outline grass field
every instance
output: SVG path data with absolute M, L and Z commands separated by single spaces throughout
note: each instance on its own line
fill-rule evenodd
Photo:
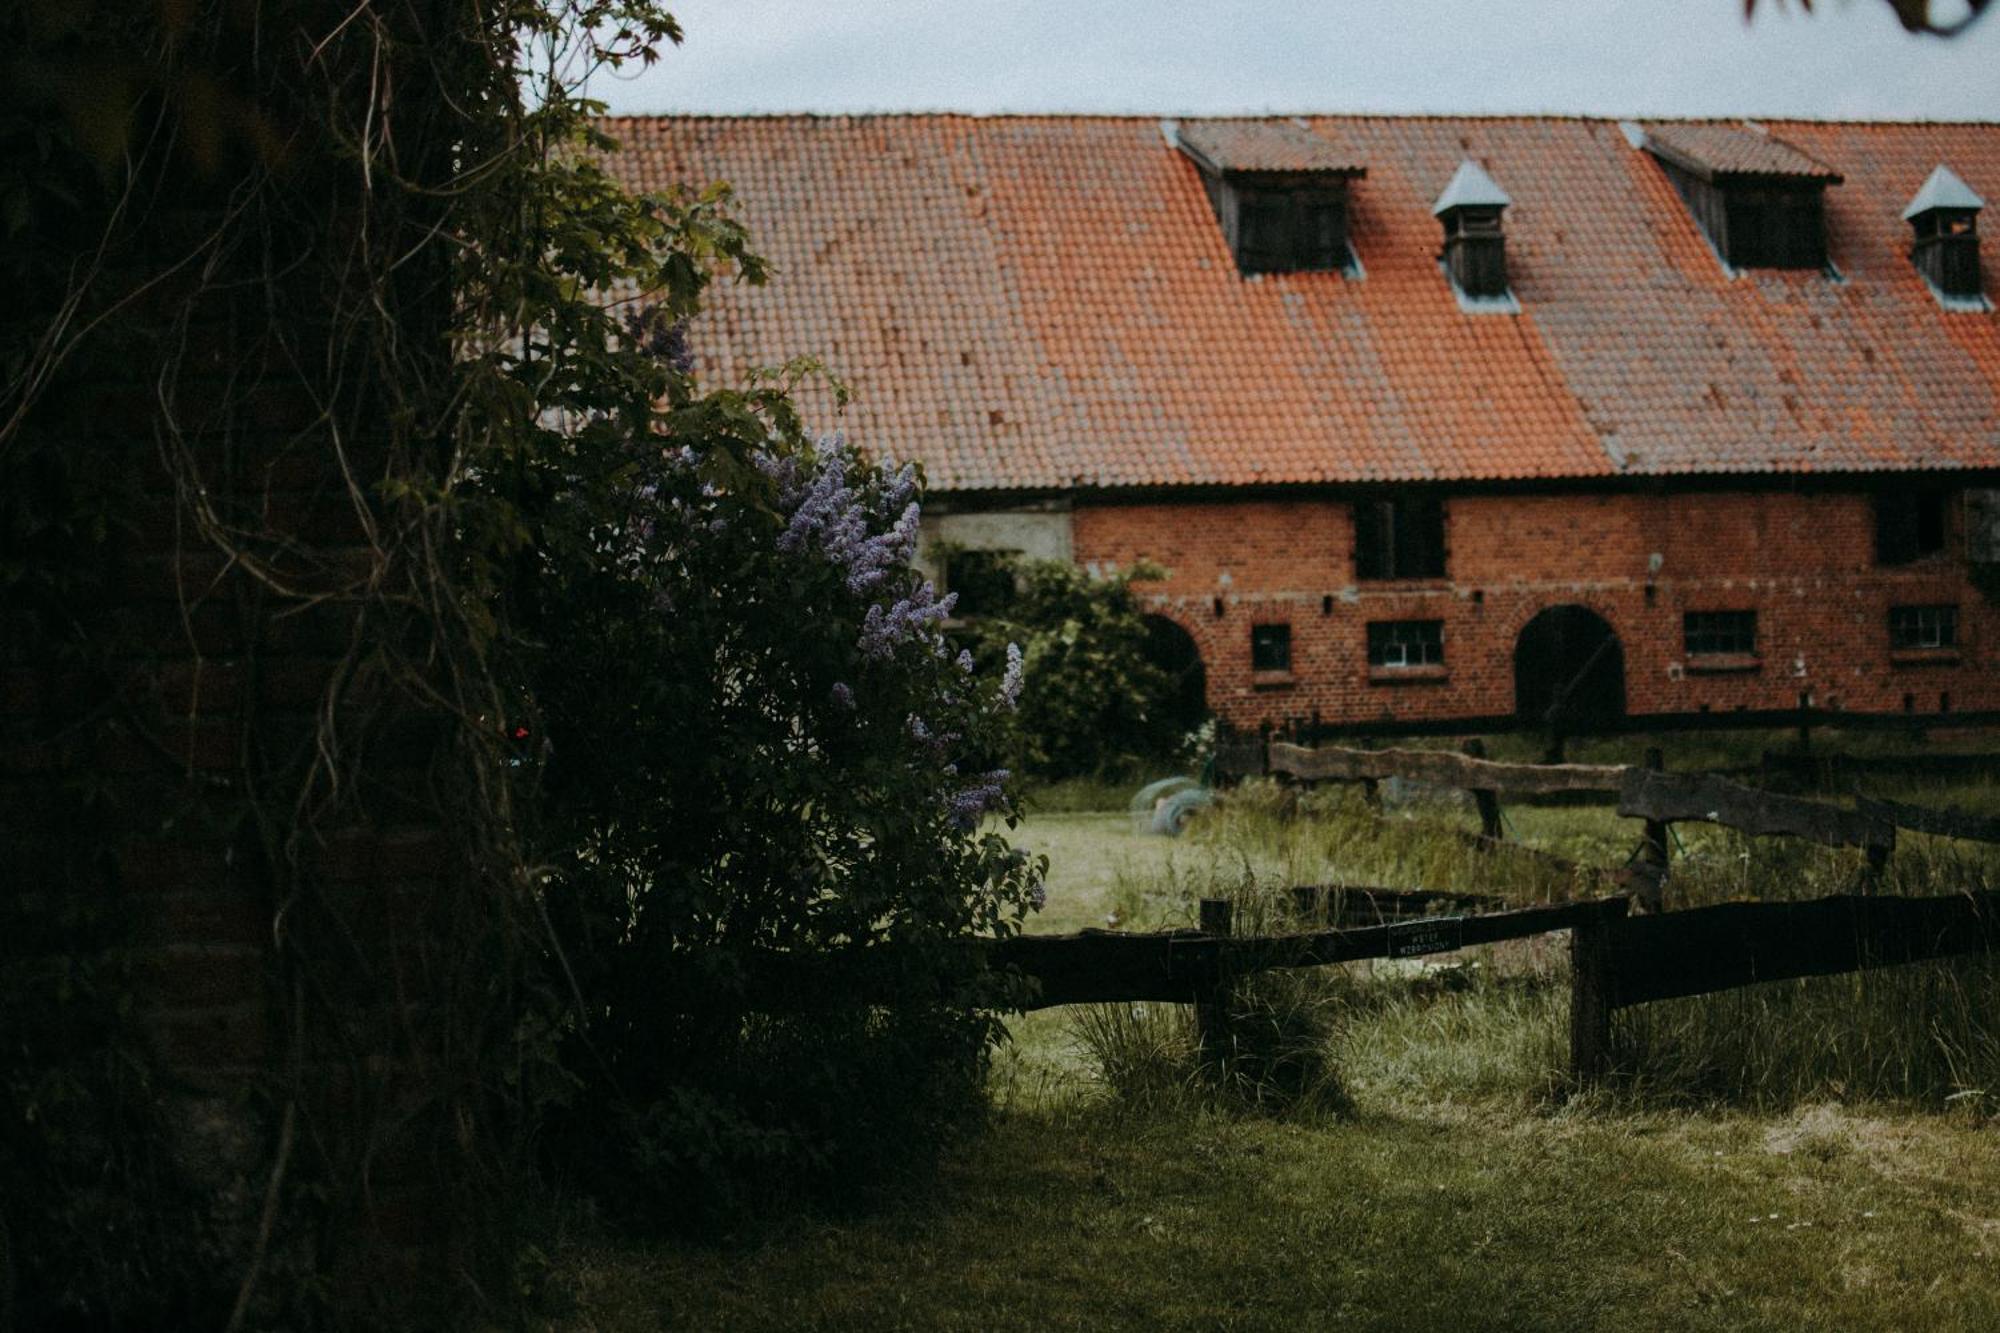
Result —
M 1621 1014 L 1627 1077 L 1607 1090 L 1562 1096 L 1567 964 L 1558 939 L 1435 961 L 1322 969 L 1246 1002 L 1246 1013 L 1307 1037 L 1340 1096 L 1253 1114 L 1196 1074 L 1184 1008 L 1130 1006 L 1026 1015 L 994 1062 L 991 1131 L 960 1146 L 936 1179 L 867 1217 L 799 1222 L 754 1244 L 693 1250 L 621 1241 L 580 1229 L 555 1251 L 570 1309 L 550 1326 L 571 1329 L 1320 1329 L 1987 1329 L 2000 1327 L 2000 1059 L 2000 976 L 1983 960 L 1781 984 Z M 1181 841 L 1139 835 L 1124 812 L 1041 813 L 1022 826 L 1017 841 L 1051 859 L 1045 930 L 1186 923 L 1197 897 L 1220 894 L 1267 911 L 1274 887 L 1320 879 L 1478 889 L 1527 900 L 1555 891 L 1546 868 L 1503 854 L 1482 857 L 1436 831 L 1477 825 L 1461 801 L 1413 796 L 1381 820 L 1335 794 L 1286 819 L 1277 794 L 1250 792 Z M 1676 892 L 1690 902 L 1837 891 L 1859 858 L 1685 825 Z M 1509 808 L 1516 835 L 1595 865 L 1621 861 L 1638 831 L 1604 807 Z M 1998 879 L 1992 859 L 1915 837 L 1896 853 L 1901 891 L 1949 891 Z M 1905 798 L 1994 810 L 1991 789 L 1898 788 Z

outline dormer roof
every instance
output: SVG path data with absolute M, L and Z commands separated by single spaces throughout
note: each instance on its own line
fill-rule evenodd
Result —
M 1842 180 L 1840 173 L 1785 141 L 1760 128 L 1727 124 L 1685 122 L 1645 127 L 1646 148 L 1706 181 L 1749 178 L 1794 180 L 1803 184 L 1838 185 Z
M 1902 216 L 1905 222 L 1937 208 L 1976 211 L 1982 210 L 1985 202 L 1946 165 L 1938 164 L 1904 210 Z
M 1322 174 L 1356 178 L 1366 174 L 1365 164 L 1351 152 L 1291 120 L 1261 120 L 1203 119 L 1178 122 L 1177 144 L 1207 170 L 1218 175 L 1257 174 Z
M 1443 192 L 1433 205 L 1431 211 L 1434 216 L 1440 216 L 1453 209 L 1465 207 L 1483 207 L 1506 208 L 1513 201 L 1477 162 L 1468 158 L 1462 161 Z

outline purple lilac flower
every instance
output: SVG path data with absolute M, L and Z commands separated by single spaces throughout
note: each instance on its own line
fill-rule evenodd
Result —
M 628 313 L 625 321 L 628 336 L 640 351 L 665 363 L 678 373 L 687 374 L 694 369 L 694 357 L 688 341 L 686 321 L 668 320 L 665 310 L 658 306 Z
M 1008 770 L 1001 769 L 984 774 L 975 784 L 954 794 L 949 800 L 949 814 L 954 825 L 960 832 L 969 832 L 976 828 L 980 818 L 1004 798 L 1003 784 L 1009 776 Z
M 971 651 L 962 649 L 957 655 L 956 664 L 961 672 L 969 674 L 976 668 Z
M 899 643 L 915 638 L 931 623 L 948 617 L 956 602 L 956 593 L 948 593 L 939 599 L 932 584 L 927 580 L 915 594 L 898 600 L 886 610 L 878 603 L 870 606 L 865 616 L 858 643 L 859 650 L 869 658 L 880 660 L 890 657 Z
M 836 682 L 832 685 L 830 693 L 835 703 L 846 709 L 853 709 L 855 705 L 853 693 L 850 687 L 844 682 Z
M 1024 660 L 1022 651 L 1018 644 L 1009 642 L 1006 651 L 1006 663 L 1000 687 L 1001 698 L 1010 710 L 1018 708 L 1018 702 L 1023 682 Z
M 779 503 L 791 513 L 777 544 L 787 554 L 815 547 L 844 572 L 848 592 L 858 596 L 868 593 L 914 557 L 920 536 L 921 511 L 915 499 L 916 481 L 914 467 L 885 464 L 876 473 L 887 480 L 874 500 L 850 483 L 851 454 L 837 436 L 818 441 L 803 459 L 773 457 L 759 464 L 779 485 Z M 885 530 L 873 531 L 887 521 Z

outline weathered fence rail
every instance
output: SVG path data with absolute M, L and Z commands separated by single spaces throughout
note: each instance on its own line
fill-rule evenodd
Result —
M 1393 778 L 1468 791 L 1477 803 L 1483 829 L 1478 835 L 1462 834 L 1484 848 L 1504 842 L 1498 796 L 1599 792 L 1615 793 L 1619 815 L 1646 821 L 1638 864 L 1657 881 L 1667 870 L 1670 823 L 1711 822 L 1755 836 L 1793 836 L 1831 847 L 1855 847 L 1865 852 L 1871 881 L 1884 870 L 1895 846 L 1897 828 L 2000 843 L 2000 819 L 1953 810 L 1936 810 L 1861 797 L 1853 809 L 1751 786 L 1714 772 L 1665 773 L 1656 750 L 1649 751 L 1646 765 L 1514 764 L 1485 760 L 1473 741 L 1465 753 L 1405 749 L 1371 750 L 1259 741 L 1259 769 L 1301 783 L 1332 781 L 1362 783 L 1372 795 L 1377 782 Z M 1562 862 L 1562 868 L 1583 874 L 1591 869 Z
M 1518 795 L 1536 795 L 1582 791 L 1619 792 L 1625 767 L 1571 764 L 1541 765 L 1502 763 L 1443 750 L 1368 750 L 1333 747 L 1310 748 L 1274 741 L 1270 746 L 1268 771 L 1302 781 L 1364 781 L 1398 778 L 1440 786 Z
M 1506 909 L 1506 901 L 1494 895 L 1424 890 L 1400 890 L 1370 886 L 1333 884 L 1297 886 L 1291 890 L 1295 912 L 1303 919 L 1343 926 L 1363 926 L 1459 911 L 1493 912 Z
M 1030 1009 L 1080 1003 L 1158 1001 L 1203 1002 L 1230 980 L 1274 969 L 1322 966 L 1378 958 L 1412 957 L 1568 929 L 1601 913 L 1625 908 L 1622 897 L 1472 915 L 1422 918 L 1373 926 L 1269 936 L 1229 936 L 1193 931 L 1144 934 L 1090 931 L 1067 935 L 1019 936 L 995 943 L 993 963 L 1016 969 L 1039 984 L 1025 1007 Z
M 1815 730 L 1891 732 L 1922 732 L 1937 729 L 1986 728 L 2000 726 L 2000 709 L 1921 713 L 1865 713 L 1809 707 L 1778 709 L 1628 714 L 1599 720 L 1572 735 L 1662 734 L 1754 730 L 1787 730 L 1808 741 Z M 1463 717 L 1388 719 L 1379 717 L 1349 722 L 1327 721 L 1315 715 L 1290 719 L 1275 732 L 1293 742 L 1320 743 L 1331 741 L 1547 733 L 1545 723 L 1511 714 Z M 1261 738 L 1254 732 L 1233 732 L 1225 740 L 1259 743 Z
M 1856 755 L 1817 753 L 1800 753 L 1766 750 L 1755 770 L 1767 777 L 1782 777 L 1822 788 L 1838 790 L 1850 787 L 1856 778 L 1875 776 L 1911 776 L 1929 779 L 1993 777 L 2000 774 L 2000 753 L 1963 753 L 1945 752 L 1915 755 Z
M 2000 818 L 1971 814 L 1952 808 L 1938 810 L 1879 799 L 1857 796 L 1857 809 L 1869 817 L 1899 828 L 1922 833 L 1992 843 L 2000 843 Z
M 1619 1008 L 1737 988 L 1759 983 L 1848 972 L 1995 950 L 2000 944 L 2000 893 L 1977 893 L 1933 898 L 1838 896 L 1798 902 L 1733 903 L 1645 917 L 1605 916 L 1583 920 L 1572 933 L 1572 1071 L 1581 1079 L 1599 1078 L 1610 1069 L 1610 1013 Z
M 1699 821 L 1720 824 L 1754 836 L 1788 835 L 1828 846 L 1892 850 L 1895 842 L 1894 826 L 1862 812 L 1762 790 L 1706 774 L 1660 772 L 1642 768 L 1624 769 L 1618 808 L 1619 815 L 1659 822 Z

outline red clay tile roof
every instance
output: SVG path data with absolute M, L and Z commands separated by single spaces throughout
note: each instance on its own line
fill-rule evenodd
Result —
M 1911 262 L 1903 205 L 1941 160 L 1987 197 L 2000 197 L 2000 125 L 1771 123 L 1771 132 L 1846 178 L 1826 192 L 1830 253 L 1840 276 L 1763 270 L 1727 277 L 1652 154 L 1633 148 L 1611 120 L 1316 117 L 1311 127 L 1369 170 L 1350 186 L 1351 240 L 1364 274 L 1238 275 L 1194 165 L 1151 118 L 911 116 L 613 120 L 613 170 L 642 188 L 727 179 L 774 275 L 768 288 L 719 288 L 691 340 L 711 377 L 816 353 L 850 385 L 854 403 L 837 418 L 829 396 L 806 396 L 808 419 L 878 453 L 923 460 L 933 486 L 946 491 L 2000 468 L 2000 315 L 1943 312 Z M 1429 206 L 1468 155 L 1508 185 L 1508 269 L 1520 316 L 1464 313 L 1437 263 L 1442 234 Z
M 1647 127 L 1648 145 L 1706 179 L 1740 176 L 1797 178 L 1839 185 L 1842 174 L 1767 131 L 1743 125 L 1680 123 Z
M 1357 176 L 1365 174 L 1365 164 L 1334 142 L 1290 121 L 1252 120 L 1198 120 L 1170 124 L 1177 141 L 1210 168 L 1226 173 L 1326 173 Z

